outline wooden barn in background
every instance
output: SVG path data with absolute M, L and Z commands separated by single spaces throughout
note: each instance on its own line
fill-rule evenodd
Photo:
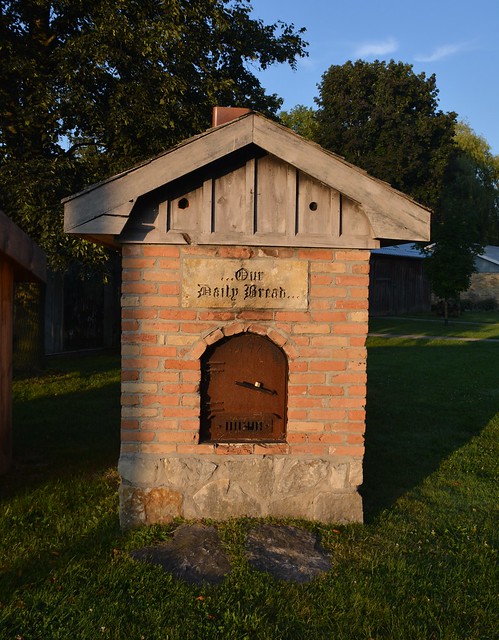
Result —
M 424 268 L 425 253 L 414 243 L 404 243 L 377 249 L 371 250 L 370 267 L 370 279 L 369 310 L 371 317 L 429 312 L 435 300 L 432 296 L 431 287 Z M 461 294 L 462 309 L 489 309 L 499 307 L 499 247 L 488 245 L 475 259 L 475 271 L 472 275 L 469 289 Z
M 412 243 L 407 243 L 374 250 L 371 251 L 370 268 L 370 280 L 369 307 L 371 316 L 380 316 L 427 312 L 431 311 L 431 288 L 424 271 L 424 255 L 418 247 Z

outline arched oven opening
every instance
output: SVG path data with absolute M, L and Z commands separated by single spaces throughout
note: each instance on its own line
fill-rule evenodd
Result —
M 200 442 L 245 442 L 249 441 L 266 442 L 284 441 L 286 433 L 288 363 L 285 353 L 267 337 L 250 333 L 245 333 L 226 338 L 209 347 L 201 359 L 201 409 Z

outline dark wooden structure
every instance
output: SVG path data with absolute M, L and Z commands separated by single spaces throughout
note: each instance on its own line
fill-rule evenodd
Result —
M 424 254 L 411 243 L 371 251 L 370 263 L 369 310 L 371 316 L 383 316 L 427 312 L 431 311 L 431 288 L 424 269 Z
M 44 282 L 46 278 L 46 259 L 44 254 L 38 246 L 0 210 L 0 365 L 0 473 L 6 472 L 11 464 L 12 452 L 12 347 L 13 323 L 14 283 L 21 281 Z
M 48 272 L 47 279 L 45 307 L 45 354 L 53 354 L 58 352 L 120 347 L 120 303 L 121 269 L 120 257 L 112 255 L 106 266 L 106 282 L 104 282 L 104 274 L 97 269 L 93 273 L 89 270 L 83 271 L 79 265 L 72 265 L 64 272 Z

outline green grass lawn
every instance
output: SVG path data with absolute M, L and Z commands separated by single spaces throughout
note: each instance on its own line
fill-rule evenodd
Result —
M 108 638 L 114 640 L 199 640 L 377 639 L 398 640 L 491 640 L 498 637 L 497 568 L 499 389 L 499 343 L 385 338 L 369 338 L 369 372 L 364 497 L 366 516 L 365 525 L 335 526 L 300 522 L 320 534 L 334 565 L 329 573 L 309 584 L 284 584 L 250 568 L 243 554 L 244 535 L 250 521 L 243 519 L 216 524 L 232 560 L 233 570 L 220 586 L 191 587 L 160 569 L 131 560 L 127 551 L 168 537 L 174 525 L 121 532 L 118 525 L 117 472 L 119 417 L 119 362 L 110 356 L 52 361 L 44 377 L 15 381 L 15 468 L 2 482 L 0 517 L 0 640 L 55 640 Z M 400 321 L 393 323 L 393 334 L 405 333 Z
M 369 328 L 372 333 L 410 335 L 459 337 L 481 339 L 499 339 L 499 311 L 491 312 L 474 312 L 466 311 L 459 317 L 449 319 L 446 325 L 443 318 L 430 314 L 419 314 L 397 318 L 371 318 Z

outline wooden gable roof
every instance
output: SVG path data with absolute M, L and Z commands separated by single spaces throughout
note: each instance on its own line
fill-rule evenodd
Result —
M 288 246 L 323 246 L 378 247 L 381 240 L 424 241 L 429 240 L 430 212 L 410 198 L 351 164 L 259 114 L 251 113 L 191 138 L 163 154 L 65 199 L 65 230 L 100 242 L 118 245 L 130 241 L 207 244 L 242 244 Z
M 30 237 L 26 234 L 6 215 L 0 210 L 0 260 L 8 260 L 12 267 L 15 281 L 25 281 L 46 282 L 46 257 L 43 251 L 34 242 Z

